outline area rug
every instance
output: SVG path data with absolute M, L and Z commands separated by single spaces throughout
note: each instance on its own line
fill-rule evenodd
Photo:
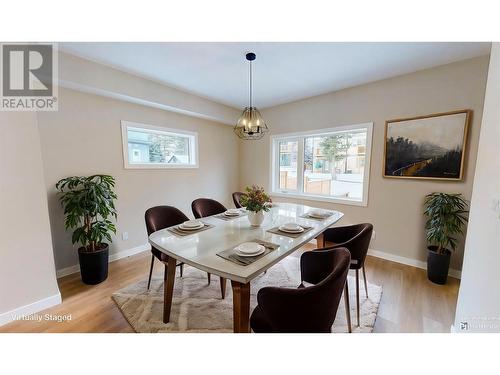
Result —
M 128 286 L 114 293 L 112 297 L 127 320 L 136 332 L 145 333 L 168 332 L 232 332 L 232 293 L 229 280 L 228 282 L 225 301 L 220 298 L 220 287 L 218 278 L 212 277 L 212 283 L 208 286 L 205 272 L 200 271 L 191 267 L 185 266 L 183 278 L 176 276 L 170 321 L 167 325 L 162 322 L 163 301 L 163 278 L 152 278 L 151 287 L 147 292 L 147 279 Z M 356 323 L 355 278 L 348 277 L 353 332 L 372 332 L 382 294 L 382 287 L 368 283 L 368 292 L 369 298 L 366 298 L 362 279 L 360 282 L 360 327 Z M 251 288 L 251 311 L 257 304 L 256 295 L 260 288 L 267 286 L 296 287 L 300 282 L 299 258 L 290 257 L 283 260 L 252 281 Z M 347 326 L 343 298 L 342 298 L 335 321 L 332 327 L 332 332 L 347 332 Z

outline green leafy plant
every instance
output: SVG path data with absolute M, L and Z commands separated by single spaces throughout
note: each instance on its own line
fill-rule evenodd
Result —
M 66 229 L 74 229 L 72 237 L 72 244 L 79 243 L 84 247 L 86 252 L 93 252 L 103 247 L 102 241 L 105 239 L 112 243 L 111 233 L 116 233 L 116 226 L 108 219 L 111 217 L 117 218 L 117 214 L 114 203 L 117 197 L 113 189 L 115 185 L 115 181 L 112 176 L 104 175 L 93 175 L 86 177 L 70 177 L 62 179 L 56 183 L 56 188 L 59 192 L 60 197 L 60 201 L 64 209 L 65 221 L 65 225 Z
M 456 235 L 463 233 L 463 226 L 468 220 L 467 216 L 468 212 L 467 207 L 467 203 L 460 194 L 433 193 L 426 195 L 424 214 L 427 220 L 425 226 L 427 240 L 429 244 L 436 246 L 436 252 L 443 255 L 448 250 L 455 250 L 457 246 L 457 242 Z
M 263 188 L 255 185 L 250 186 L 246 187 L 246 194 L 241 197 L 240 200 L 241 204 L 248 210 L 254 212 L 264 211 L 266 212 L 270 210 L 272 201 L 270 197 L 266 194 Z

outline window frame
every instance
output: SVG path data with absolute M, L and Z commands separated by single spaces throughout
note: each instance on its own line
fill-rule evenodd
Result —
M 164 126 L 157 126 L 141 123 L 123 120 L 121 121 L 122 141 L 122 145 L 124 164 L 124 169 L 188 169 L 199 168 L 198 149 L 198 133 L 179 129 L 163 127 Z M 163 134 L 189 136 L 189 148 L 190 158 L 195 162 L 192 164 L 170 163 L 129 163 L 128 140 L 128 132 L 129 128 L 134 128 L 139 130 L 143 129 L 154 133 Z
M 363 123 L 299 132 L 275 134 L 270 137 L 270 158 L 271 162 L 270 173 L 270 195 L 274 197 L 281 197 L 334 203 L 366 207 L 368 202 L 370 167 L 373 133 L 373 122 Z M 323 136 L 338 133 L 352 131 L 366 129 L 366 138 L 365 161 L 363 177 L 363 194 L 361 200 L 326 196 L 304 193 L 303 178 L 304 180 L 304 154 L 305 138 L 313 136 Z M 279 141 L 298 141 L 297 170 L 297 190 L 285 190 L 279 188 L 279 149 Z

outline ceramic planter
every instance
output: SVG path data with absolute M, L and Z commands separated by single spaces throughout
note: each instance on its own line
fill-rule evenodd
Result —
M 93 252 L 85 252 L 83 247 L 78 250 L 80 267 L 82 281 L 86 284 L 91 285 L 95 285 L 100 283 L 106 279 L 108 275 L 109 245 L 105 244 L 101 244 L 102 248 Z
M 258 227 L 263 223 L 264 219 L 264 211 L 255 212 L 251 211 L 249 211 L 248 214 L 248 219 L 251 225 L 251 226 Z
M 442 254 L 437 253 L 437 246 L 428 246 L 427 271 L 428 279 L 434 283 L 444 285 L 447 281 L 447 277 L 449 269 L 451 253 L 448 249 Z

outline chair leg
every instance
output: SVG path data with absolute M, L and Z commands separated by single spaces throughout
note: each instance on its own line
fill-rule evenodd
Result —
M 352 331 L 351 319 L 350 310 L 349 294 L 348 287 L 348 282 L 346 278 L 346 281 L 344 291 L 344 301 L 346 314 L 346 318 L 348 327 L 348 332 L 351 333 Z
M 368 293 L 367 280 L 365 271 L 365 267 L 364 264 L 362 268 L 364 283 L 366 295 L 366 298 L 368 298 Z
M 220 283 L 221 293 L 222 299 L 225 299 L 226 287 L 226 278 L 220 277 Z
M 150 285 L 152 276 L 152 274 L 154 263 L 155 258 L 154 255 L 152 255 L 150 269 L 148 282 L 147 289 L 148 290 L 150 289 Z
M 183 275 L 183 268 L 184 264 L 182 262 L 179 267 L 180 267 L 180 276 L 182 279 Z
M 211 281 L 211 274 L 209 273 L 207 273 L 208 284 L 210 285 Z
M 357 314 L 357 324 L 359 328 L 360 326 L 360 308 L 359 289 L 359 271 L 360 270 L 356 269 L 356 292 Z

